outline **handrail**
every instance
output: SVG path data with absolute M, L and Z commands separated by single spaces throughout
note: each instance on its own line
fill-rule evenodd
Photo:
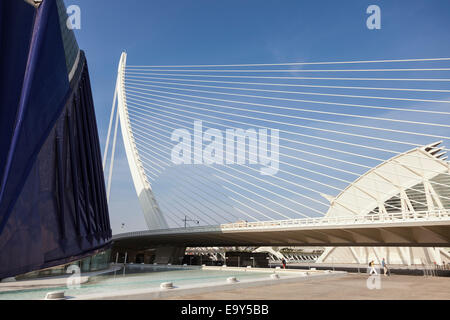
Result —
M 400 212 L 396 213 L 383 214 L 345 216 L 326 217 L 314 218 L 308 218 L 285 220 L 250 222 L 242 222 L 223 224 L 219 227 L 223 229 L 231 229 L 254 228 L 280 226 L 278 227 L 324 225 L 343 225 L 360 224 L 378 222 L 402 222 L 422 220 L 429 220 L 432 218 L 436 218 L 440 219 L 445 218 L 450 218 L 450 210 L 435 210 L 433 211 L 409 212 L 404 213 Z
M 136 237 L 148 235 L 152 234 L 174 234 L 186 232 L 186 231 L 191 232 L 201 232 L 216 231 L 220 231 L 221 229 L 220 225 L 216 225 L 214 226 L 200 226 L 185 228 L 175 228 L 163 229 L 151 230 L 137 231 L 126 233 L 118 234 L 113 236 L 113 240 L 124 238 L 132 237 Z

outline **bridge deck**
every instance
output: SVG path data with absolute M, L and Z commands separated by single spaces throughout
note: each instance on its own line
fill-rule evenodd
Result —
M 182 228 L 144 231 L 120 234 L 113 237 L 114 244 L 124 248 L 141 249 L 164 245 L 171 246 L 282 246 L 420 246 L 443 247 L 450 246 L 450 210 L 427 212 L 411 215 L 394 214 L 382 217 L 374 215 L 370 216 L 318 218 L 248 223 L 245 222 L 215 226 Z

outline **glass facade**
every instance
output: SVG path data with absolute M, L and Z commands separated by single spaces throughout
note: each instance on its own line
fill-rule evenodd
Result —
M 109 262 L 111 253 L 111 249 L 108 249 L 97 254 L 69 264 L 64 265 L 51 268 L 28 273 L 23 275 L 17 276 L 16 279 L 19 280 L 47 277 L 54 276 L 59 276 L 69 274 L 65 271 L 71 266 L 74 265 L 79 267 L 82 273 L 97 271 L 107 269 L 109 266 Z

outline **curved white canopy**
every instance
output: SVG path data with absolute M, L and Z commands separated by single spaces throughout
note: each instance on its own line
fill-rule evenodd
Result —
M 402 209 L 409 212 L 414 211 L 415 204 L 421 204 L 420 199 L 413 200 L 408 199 L 407 191 L 412 190 L 422 194 L 425 202 L 421 205 L 432 206 L 438 209 L 442 204 L 429 181 L 435 179 L 441 174 L 450 173 L 449 168 L 449 163 L 442 158 L 441 148 L 438 147 L 440 142 L 430 145 L 414 149 L 396 156 L 384 162 L 361 176 L 345 189 L 335 198 L 326 197 L 330 202 L 330 207 L 326 216 L 361 215 L 365 215 L 370 214 L 374 210 L 381 213 L 391 210 L 392 206 L 386 205 L 386 202 L 394 197 L 398 197 L 402 204 Z M 421 190 L 417 190 L 416 185 L 424 184 Z

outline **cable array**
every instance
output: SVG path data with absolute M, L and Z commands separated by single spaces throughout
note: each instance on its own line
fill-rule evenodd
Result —
M 450 86 L 450 58 L 429 59 L 365 60 L 324 62 L 305 62 L 262 64 L 237 64 L 152 66 L 134 65 L 126 67 L 123 80 L 125 88 L 127 115 L 143 168 L 161 207 L 171 226 L 182 226 L 187 217 L 198 221 L 201 226 L 242 220 L 251 221 L 275 220 L 322 216 L 326 214 L 330 205 L 329 200 L 337 196 L 362 175 L 384 162 L 415 148 L 430 146 L 428 152 L 441 161 L 446 161 L 445 147 L 450 139 Z M 172 139 L 174 132 L 188 133 L 190 137 L 189 155 L 193 160 L 204 158 L 206 147 L 222 137 L 211 157 L 220 163 L 173 164 L 174 147 L 179 143 Z M 255 133 L 258 140 L 257 149 L 245 145 L 245 163 L 237 163 L 236 151 L 227 145 L 227 131 Z M 414 153 L 405 157 L 411 157 L 410 170 L 426 171 L 437 176 L 448 176 L 450 172 L 440 172 L 421 166 L 423 156 Z M 424 189 L 414 186 L 409 189 L 416 195 L 408 197 L 413 205 L 424 206 Z M 449 189 L 449 179 L 430 179 L 431 186 Z M 403 173 L 389 171 L 385 168 L 378 171 L 395 182 Z M 202 127 L 200 146 L 194 142 L 195 125 Z M 260 142 L 271 148 L 276 141 L 278 146 L 261 155 Z M 260 174 L 276 162 L 275 175 Z M 387 200 L 393 196 L 377 189 L 379 196 Z M 388 200 L 385 204 L 387 210 L 399 209 Z M 366 200 L 372 196 L 361 191 L 360 200 Z M 449 204 L 450 196 L 441 195 L 442 201 Z M 375 191 L 375 181 L 365 191 Z M 111 115 L 107 145 L 113 123 Z M 204 134 L 214 132 L 214 138 Z M 341 203 L 351 208 L 353 203 Z M 280 135 L 274 138 L 274 130 Z

